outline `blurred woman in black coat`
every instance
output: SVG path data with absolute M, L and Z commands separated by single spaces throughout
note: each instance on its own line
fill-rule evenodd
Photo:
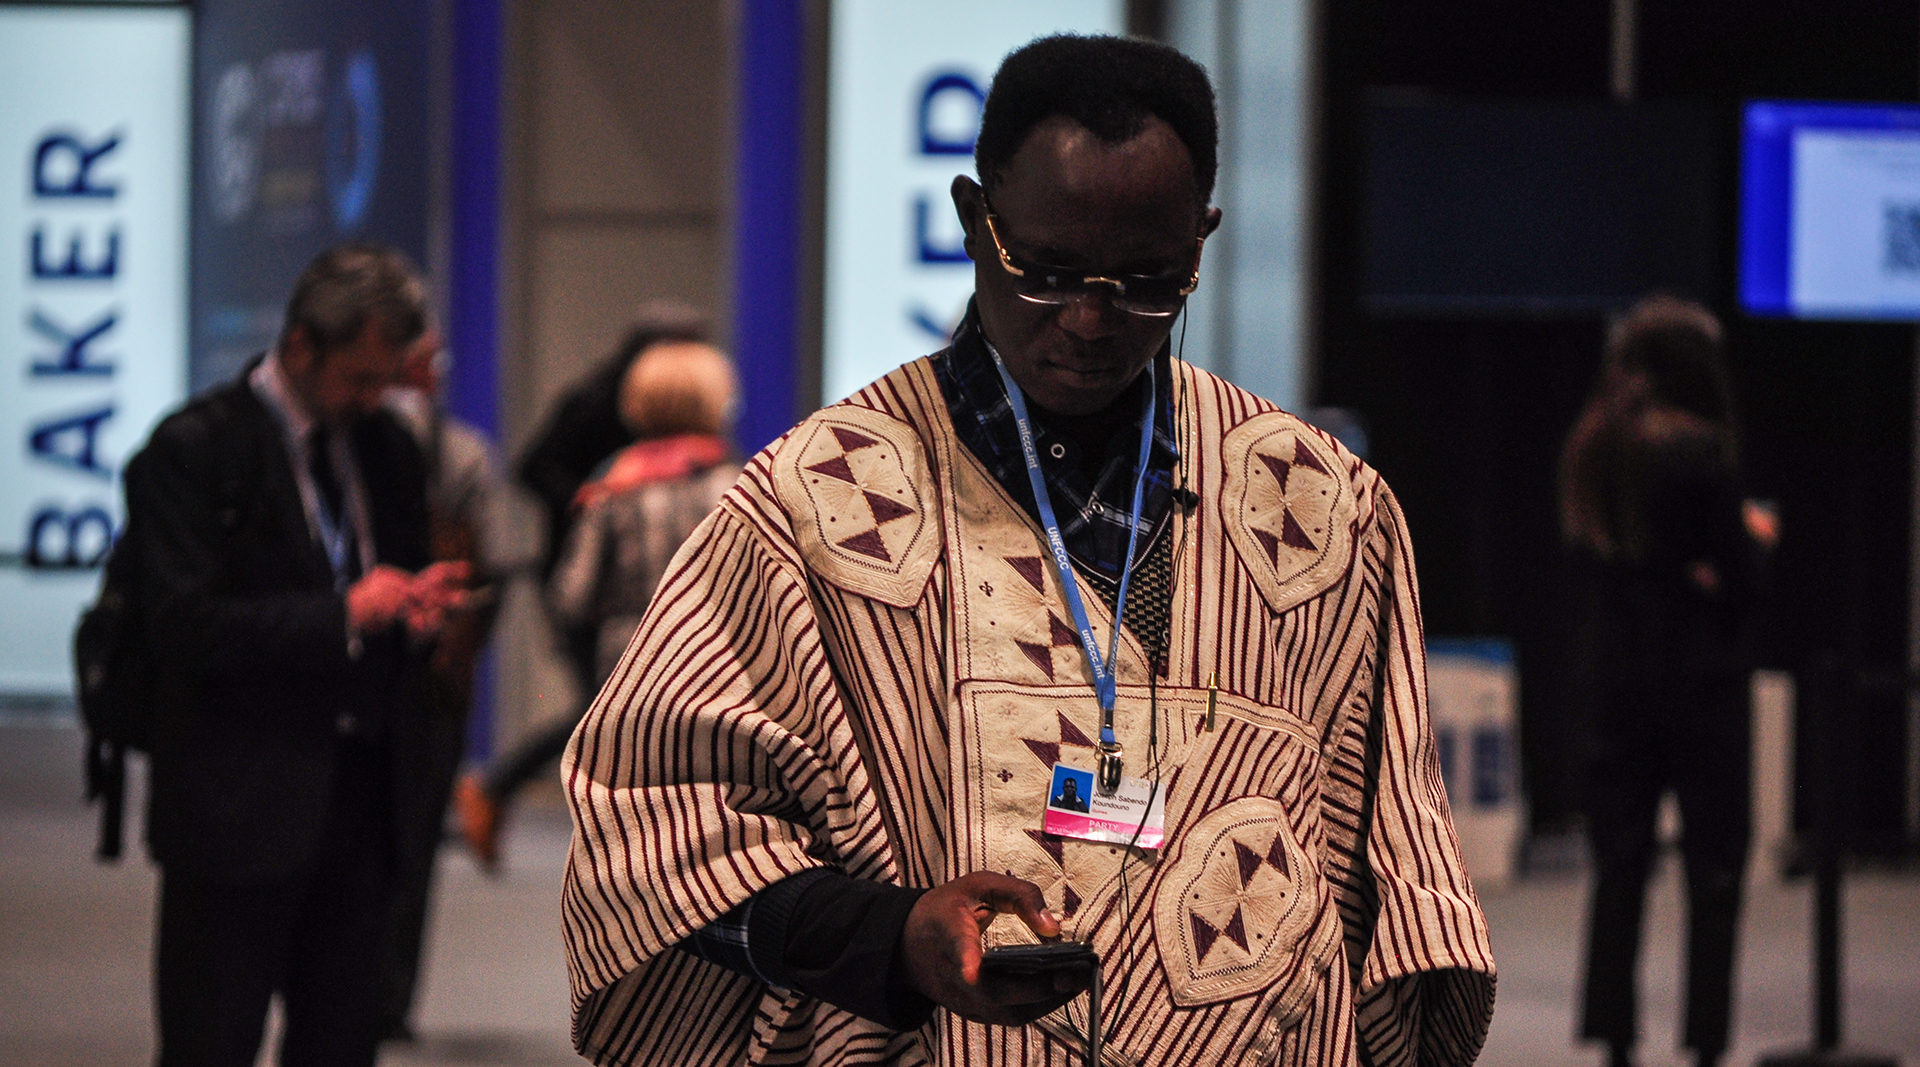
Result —
M 1592 577 L 1595 644 L 1590 649 L 1600 685 L 1585 803 L 1597 874 L 1591 899 L 1582 1036 L 1607 1042 L 1614 1067 L 1630 1063 L 1637 1030 L 1636 972 L 1646 885 L 1655 851 L 1655 823 L 1661 795 L 1673 791 L 1682 816 L 1689 917 L 1684 1044 L 1695 1051 L 1699 1067 L 1715 1065 L 1728 1043 L 1734 949 L 1749 836 L 1749 651 L 1745 633 L 1758 587 L 1758 552 L 1773 537 L 1767 518 L 1743 501 L 1738 439 L 1718 320 L 1697 304 L 1657 296 L 1634 307 L 1610 334 L 1604 375 L 1567 442 L 1561 463 L 1562 530 Z
M 546 538 L 537 576 L 543 585 L 548 581 L 577 514 L 573 500 L 580 489 L 614 454 L 637 440 L 634 431 L 622 422 L 619 410 L 621 385 L 631 366 L 653 345 L 675 342 L 706 342 L 710 331 L 706 316 L 691 306 L 672 299 L 643 304 L 618 346 L 592 372 L 574 383 L 557 399 L 516 465 L 516 477 L 537 499 L 546 517 Z M 565 626 L 556 621 L 555 632 L 585 700 L 591 700 L 599 685 L 595 667 L 598 634 L 593 626 Z
M 670 342 L 706 342 L 710 332 L 706 317 L 694 307 L 676 301 L 662 300 L 642 305 L 620 343 L 591 373 L 574 383 L 556 400 L 516 466 L 517 478 L 537 497 L 547 518 L 547 540 L 539 575 L 545 582 L 572 526 L 575 494 L 612 455 L 636 440 L 635 432 L 622 421 L 619 413 L 621 384 L 632 364 L 652 345 Z M 584 656 L 582 675 L 591 677 L 591 654 Z

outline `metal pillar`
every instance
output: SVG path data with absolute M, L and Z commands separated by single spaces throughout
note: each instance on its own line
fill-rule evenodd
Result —
M 1909 623 L 1906 667 L 1909 679 L 1920 678 L 1920 327 L 1915 333 L 1914 377 L 1914 402 L 1912 427 L 1911 506 L 1909 525 Z M 1907 687 L 1905 831 L 1909 848 L 1920 852 L 1920 688 Z

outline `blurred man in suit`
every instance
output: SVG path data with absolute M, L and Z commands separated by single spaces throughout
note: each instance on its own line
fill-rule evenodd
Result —
M 417 679 L 447 610 L 459 603 L 468 571 L 463 563 L 430 564 L 424 458 L 411 436 L 379 403 L 407 348 L 426 330 L 425 290 L 410 266 L 391 249 L 351 245 L 327 251 L 295 283 L 278 343 L 234 380 L 195 399 L 163 422 L 127 469 L 128 541 L 136 555 L 145 623 L 159 671 L 152 726 L 149 849 L 162 871 L 156 956 L 158 1064 L 247 1066 L 256 1058 L 271 996 L 280 995 L 287 1020 L 280 1061 L 289 1065 L 372 1065 L 377 1044 L 380 967 L 398 836 L 395 802 L 424 742 Z

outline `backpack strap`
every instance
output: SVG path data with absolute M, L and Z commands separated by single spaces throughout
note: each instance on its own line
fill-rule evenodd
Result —
M 87 799 L 101 801 L 100 819 L 95 854 L 97 860 L 110 863 L 120 859 L 124 837 L 125 769 L 125 745 L 120 741 L 90 733 L 87 739 L 86 765 L 87 771 Z
M 107 558 L 99 599 L 83 613 L 74 638 L 79 703 L 86 732 L 84 760 L 87 801 L 100 800 L 101 809 L 96 858 L 110 862 L 120 858 L 123 838 L 126 748 L 143 744 L 141 725 L 130 712 L 127 643 L 140 640 L 129 533 L 124 531 Z
M 86 730 L 84 761 L 87 800 L 101 802 L 95 858 L 106 863 L 119 860 L 123 850 L 127 750 L 148 748 L 147 717 L 152 699 L 150 671 L 133 669 L 143 657 L 114 655 L 132 643 L 146 641 L 140 611 L 136 516 L 130 515 L 106 561 L 100 596 L 83 614 L 74 639 L 81 711 Z M 216 451 L 215 505 L 223 528 L 231 534 L 252 518 L 257 494 L 250 491 L 262 479 L 262 448 L 278 442 L 276 438 Z M 244 377 L 189 403 L 183 414 L 202 421 L 207 432 L 219 433 L 244 414 L 244 404 L 257 403 Z M 139 678 L 128 677 L 133 673 L 149 674 Z

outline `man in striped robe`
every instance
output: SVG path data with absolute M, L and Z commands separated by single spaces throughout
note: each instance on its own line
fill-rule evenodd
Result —
M 1087 971 L 1022 980 L 982 972 L 982 947 L 1063 937 L 1095 947 L 1105 998 L 1097 1025 L 1105 1064 L 1468 1064 L 1492 1016 L 1494 968 L 1485 924 L 1462 863 L 1428 729 L 1416 577 L 1399 505 L 1373 470 L 1297 418 L 1173 357 L 1168 338 L 1221 212 L 1207 206 L 1215 173 L 1215 112 L 1204 73 L 1173 50 L 1137 40 L 1056 37 L 1013 53 L 994 79 L 975 155 L 981 183 L 957 177 L 952 190 L 976 268 L 976 298 L 950 349 L 907 365 L 804 422 L 760 455 L 675 559 L 627 653 L 573 739 L 564 769 L 577 825 L 563 902 L 578 1048 L 596 1062 L 682 1064 L 1068 1064 L 1082 1061 Z M 1106 707 L 1123 768 L 1164 800 L 1165 842 L 1154 850 L 1041 832 L 1055 767 L 1095 768 Z

